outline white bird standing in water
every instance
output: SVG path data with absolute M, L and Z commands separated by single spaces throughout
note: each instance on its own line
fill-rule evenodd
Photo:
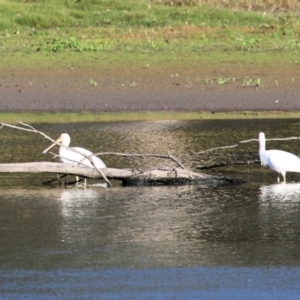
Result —
M 71 140 L 69 134 L 65 133 L 63 133 L 55 142 L 60 143 L 64 146 L 60 146 L 59 151 L 60 161 L 63 163 L 74 165 L 84 165 L 93 168 L 97 167 L 96 168 L 100 169 L 107 168 L 105 164 L 101 159 L 96 156 L 94 156 L 92 152 L 86 149 L 78 147 L 73 147 L 70 149 L 65 148 L 65 147 L 69 147 Z M 49 151 L 52 147 L 56 145 L 54 142 L 53 144 L 43 151 L 43 155 L 44 154 Z M 86 156 L 90 156 L 88 157 L 92 160 L 90 161 Z M 76 152 L 72 151 L 76 149 Z
M 265 166 L 269 166 L 273 170 L 278 173 L 277 181 L 280 182 L 280 173 L 283 178 L 283 182 L 286 182 L 286 172 L 296 172 L 300 173 L 300 158 L 292 153 L 280 150 L 266 150 L 265 143 L 266 145 L 265 135 L 262 131 L 259 134 L 259 154 L 261 165 Z

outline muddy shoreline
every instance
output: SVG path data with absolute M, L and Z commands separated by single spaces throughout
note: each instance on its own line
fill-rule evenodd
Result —
M 28 69 L 6 70 L 1 72 L 0 91 L 1 98 L 0 107 L 0 112 L 70 112 L 89 111 L 93 112 L 148 111 L 201 111 L 205 112 L 236 111 L 264 111 L 273 110 L 288 111 L 300 109 L 300 72 L 296 65 L 294 70 L 285 71 L 278 83 L 278 72 L 269 74 L 266 70 L 262 74 L 254 70 L 248 70 L 243 74 L 239 74 L 240 80 L 232 83 L 220 85 L 216 83 L 204 83 L 204 79 L 216 76 L 216 70 L 180 70 L 178 76 L 171 70 L 155 70 L 150 72 L 143 69 L 138 70 L 124 70 L 112 69 L 100 70 L 96 68 L 82 68 L 78 70 L 48 70 Z M 260 86 L 243 86 L 242 79 L 247 78 L 262 78 L 264 84 Z M 226 74 L 230 76 L 228 69 Z M 236 74 L 233 69 L 232 74 Z

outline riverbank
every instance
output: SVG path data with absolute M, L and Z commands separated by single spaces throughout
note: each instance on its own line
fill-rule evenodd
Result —
M 82 1 L 72 2 L 50 1 L 42 5 L 38 2 L 4 1 L 0 27 L 0 54 L 2 58 L 0 69 L 0 113 L 76 113 L 89 112 L 95 114 L 107 113 L 182 112 L 202 113 L 276 111 L 298 111 L 300 107 L 299 94 L 300 87 L 298 11 L 296 3 L 291 3 L 274 7 L 267 1 L 259 1 L 260 5 L 254 7 L 236 6 L 236 0 L 225 6 L 211 0 L 205 5 L 181 1 L 177 2 L 145 1 L 137 3 L 132 0 L 120 1 L 99 1 L 85 6 Z
M 1 96 L 0 112 L 80 112 L 84 111 L 96 113 L 107 112 L 153 112 L 157 111 L 174 112 L 203 112 L 262 111 L 294 111 L 300 109 L 299 93 L 300 89 L 300 69 L 298 63 L 276 64 L 245 64 L 228 60 L 219 63 L 209 64 L 199 61 L 194 64 L 185 62 L 148 65 L 143 60 L 133 64 L 103 63 L 99 62 L 84 64 L 77 63 L 66 65 L 56 62 L 52 65 L 28 65 L 24 66 L 16 65 L 2 67 L 1 72 L 0 92 Z

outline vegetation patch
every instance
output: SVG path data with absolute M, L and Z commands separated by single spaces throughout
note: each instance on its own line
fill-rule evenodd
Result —
M 6 53 L 18 51 L 25 52 L 44 51 L 48 52 L 73 51 L 79 52 L 90 51 L 118 51 L 134 53 L 141 52 L 157 53 L 208 51 L 250 51 L 254 52 L 265 51 L 299 51 L 300 44 L 299 39 L 300 27 L 297 15 L 300 4 L 296 1 L 214 1 L 180 0 L 176 1 L 150 0 L 137 1 L 129 0 L 104 1 L 83 0 L 79 1 L 67 0 L 63 1 L 53 0 L 2 0 L 0 4 L 0 18 L 1 52 Z
M 251 0 L 234 1 L 230 0 L 137 0 L 78 0 L 1 0 L 0 5 L 0 54 L 3 58 L 1 69 L 16 67 L 20 68 L 40 66 L 58 68 L 72 68 L 79 65 L 92 66 L 104 66 L 133 67 L 151 69 L 163 66 L 172 66 L 176 75 L 178 65 L 182 69 L 195 68 L 195 66 L 212 66 L 234 64 L 254 67 L 264 65 L 275 65 L 279 62 L 283 65 L 300 65 L 299 53 L 300 49 L 299 1 Z M 213 77 L 209 73 L 207 77 L 193 80 L 188 78 L 187 85 L 198 83 L 222 85 L 237 84 L 244 86 L 263 86 L 268 83 L 259 74 L 256 78 L 249 74 L 218 74 Z M 97 78 L 89 78 L 91 87 L 97 87 Z M 132 86 L 137 86 L 137 80 L 131 80 Z M 281 79 L 275 78 L 277 85 Z

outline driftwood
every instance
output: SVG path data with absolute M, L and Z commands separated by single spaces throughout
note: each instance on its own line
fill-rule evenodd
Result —
M 94 168 L 82 165 L 80 161 L 78 165 L 62 163 L 46 162 L 12 163 L 0 164 L 0 173 L 51 173 L 60 174 L 62 178 L 71 175 L 80 176 L 85 178 L 104 179 L 109 187 L 111 184 L 108 179 L 118 180 L 122 181 L 123 185 L 171 185 L 188 184 L 211 183 L 243 183 L 244 181 L 240 179 L 233 179 L 225 177 L 221 177 L 194 172 L 185 168 L 183 164 L 168 151 L 168 155 L 148 154 L 135 154 L 108 152 L 104 152 L 93 154 L 87 156 L 80 152 L 79 153 L 91 161 Z M 170 160 L 177 165 L 175 167 L 152 168 L 144 169 L 121 169 L 107 168 L 99 169 L 93 164 L 92 157 L 100 155 L 112 155 L 132 157 L 148 157 L 165 158 Z M 25 123 L 19 122 L 19 126 L 0 123 L 0 128 L 7 127 L 34 133 L 41 135 L 47 139 L 61 147 L 70 148 L 73 152 L 77 152 L 75 148 L 63 146 L 44 133 Z M 52 153 L 54 158 L 59 158 L 59 155 Z M 48 183 L 50 183 L 55 180 L 49 180 Z
M 76 153 L 82 154 L 79 150 L 79 152 L 75 149 L 71 147 L 67 147 L 63 145 L 58 143 L 50 137 L 44 133 L 35 129 L 34 127 L 28 124 L 21 122 L 18 123 L 22 126 L 20 126 L 12 125 L 4 123 L 0 123 L 1 126 L 0 129 L 4 128 L 2 127 L 7 127 L 11 128 L 25 131 L 39 134 L 43 136 L 45 138 L 49 140 L 53 143 L 61 147 L 64 147 L 68 149 L 72 149 L 73 152 L 78 152 Z M 103 180 L 104 179 L 110 188 L 111 184 L 104 174 L 101 169 L 97 168 L 98 167 L 94 165 L 92 159 L 93 158 L 88 155 L 84 155 L 91 163 L 95 168 L 102 176 Z M 55 155 L 55 157 L 60 157 L 57 155 Z
M 125 185 L 172 185 L 195 184 L 203 183 L 207 184 L 216 183 L 241 183 L 246 182 L 240 179 L 230 179 L 232 178 L 214 176 L 200 173 L 193 172 L 187 169 L 178 168 L 164 167 L 165 168 L 141 169 L 120 169 L 110 168 L 102 169 L 102 171 L 108 179 L 120 180 Z M 102 179 L 102 175 L 95 169 L 78 165 L 76 166 L 61 163 L 45 162 L 32 162 L 28 163 L 16 163 L 0 164 L 0 173 L 55 173 L 80 176 L 87 178 Z

